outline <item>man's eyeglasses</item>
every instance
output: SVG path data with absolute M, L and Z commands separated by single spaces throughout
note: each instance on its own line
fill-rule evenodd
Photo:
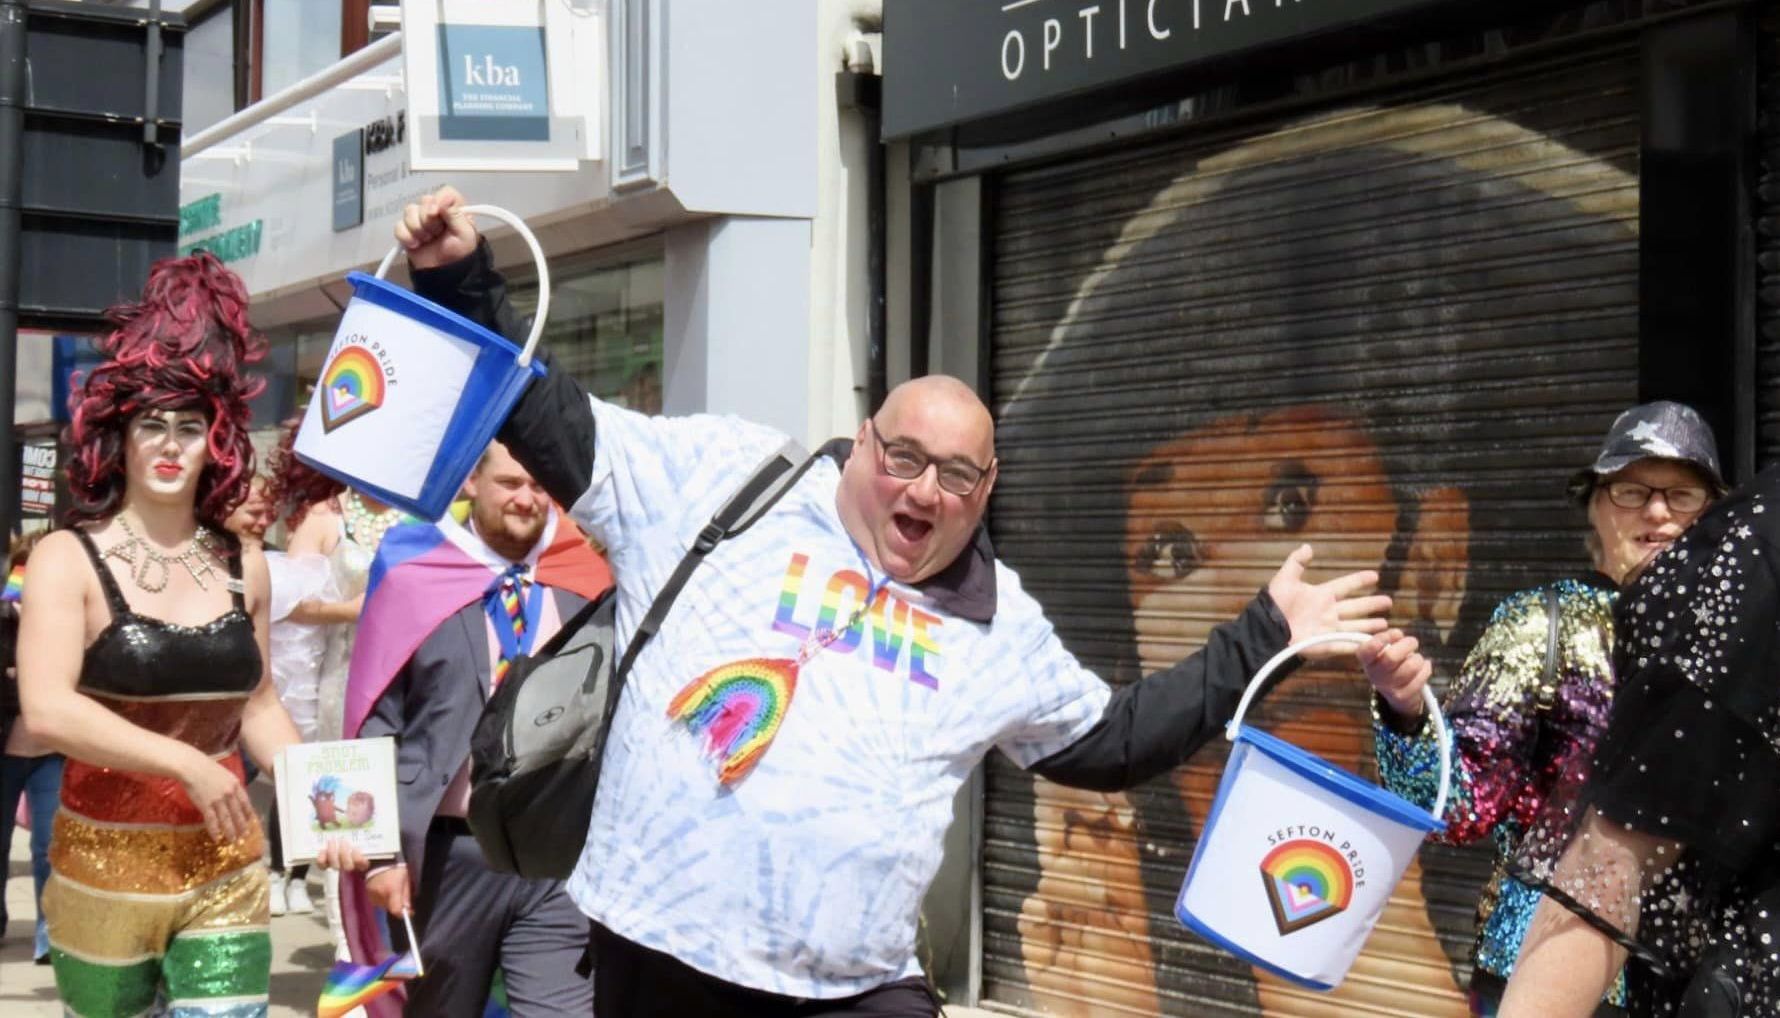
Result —
M 1688 485 L 1663 488 L 1657 488 L 1631 481 L 1615 481 L 1606 486 L 1609 500 L 1616 506 L 1625 509 L 1641 509 L 1648 503 L 1653 494 L 1660 493 L 1669 509 L 1675 513 L 1690 514 L 1700 511 L 1706 505 L 1709 495 L 1706 488 L 1696 485 Z
M 949 493 L 963 498 L 971 495 L 987 475 L 989 470 L 962 459 L 936 460 L 911 443 L 885 439 L 871 418 L 867 418 L 867 423 L 880 449 L 880 464 L 885 473 L 897 479 L 912 480 L 919 478 L 931 463 L 937 467 L 937 486 Z

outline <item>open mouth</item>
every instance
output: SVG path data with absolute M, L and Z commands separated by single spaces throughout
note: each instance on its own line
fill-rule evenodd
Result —
M 932 522 L 902 513 L 892 513 L 892 523 L 899 537 L 905 542 L 911 544 L 919 543 L 929 535 L 933 528 Z
M 1669 537 L 1652 534 L 1647 534 L 1638 538 L 1635 543 L 1639 550 L 1638 559 L 1634 572 L 1639 572 L 1655 558 L 1673 544 L 1675 537 Z

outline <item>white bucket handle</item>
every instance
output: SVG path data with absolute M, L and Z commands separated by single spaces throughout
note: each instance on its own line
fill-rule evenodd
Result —
M 550 282 L 546 262 L 540 246 L 535 236 L 518 216 L 502 208 L 490 205 L 466 205 L 460 210 L 467 214 L 489 216 L 500 220 L 512 227 L 526 244 L 536 264 L 538 276 L 538 300 L 531 330 L 518 359 L 520 367 L 529 366 L 545 325 L 550 301 Z M 399 244 L 392 248 L 379 265 L 375 273 L 376 278 L 383 279 L 397 258 L 405 249 Z
M 1226 739 L 1234 740 L 1252 700 L 1273 672 L 1286 662 L 1311 647 L 1331 643 L 1362 644 L 1372 638 L 1366 634 L 1331 632 L 1308 638 L 1282 650 L 1262 666 L 1248 685 L 1233 716 L 1226 726 Z M 1422 692 L 1424 703 L 1434 724 L 1440 752 L 1439 786 L 1432 814 L 1436 820 L 1442 820 L 1450 789 L 1452 743 L 1451 734 L 1437 700 L 1431 689 L 1424 685 Z

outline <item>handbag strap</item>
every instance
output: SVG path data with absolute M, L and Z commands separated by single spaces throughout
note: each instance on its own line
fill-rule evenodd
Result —
M 806 454 L 798 443 L 789 440 L 759 465 L 744 484 L 719 508 L 701 530 L 673 573 L 657 594 L 625 650 L 614 675 L 614 696 L 619 691 L 640 651 L 660 628 L 678 595 L 706 556 L 721 542 L 744 531 L 761 517 L 802 477 L 817 457 Z
M 1559 618 L 1561 611 L 1561 603 L 1558 591 L 1555 587 L 1547 587 L 1545 591 L 1545 601 L 1548 617 L 1548 625 L 1544 669 L 1544 687 L 1550 690 L 1556 672 L 1559 644 Z

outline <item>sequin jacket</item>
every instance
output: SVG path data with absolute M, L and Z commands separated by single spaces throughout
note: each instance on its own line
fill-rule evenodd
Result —
M 1495 845 L 1495 866 L 1479 900 L 1474 966 L 1507 980 L 1540 894 L 1506 874 L 1504 867 L 1525 828 L 1536 817 L 1556 775 L 1586 762 L 1606 724 L 1612 680 L 1613 607 L 1617 592 L 1599 575 L 1519 592 L 1501 602 L 1448 693 L 1443 708 L 1454 737 L 1455 759 L 1444 834 L 1435 840 L 1462 845 L 1488 839 Z M 1426 719 L 1412 732 L 1402 732 L 1376 695 L 1373 704 L 1376 755 L 1383 783 L 1394 793 L 1430 809 L 1436 796 L 1439 768 L 1437 740 Z M 1547 590 L 1555 590 L 1559 607 L 1557 656 L 1549 683 L 1545 674 L 1549 631 Z M 1623 1002 L 1623 982 L 1608 997 L 1614 1004 Z

